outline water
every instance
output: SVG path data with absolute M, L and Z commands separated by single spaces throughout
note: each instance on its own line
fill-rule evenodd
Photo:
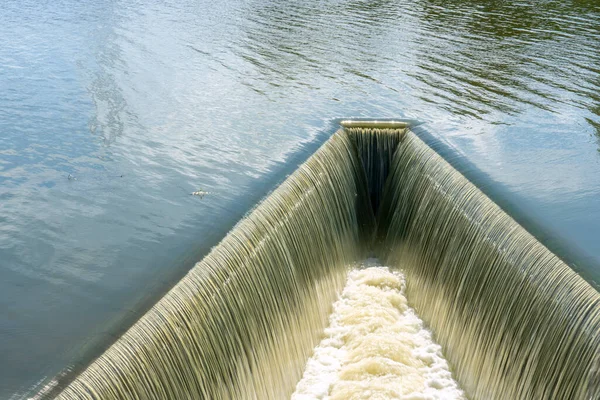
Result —
M 406 5 L 395 2 L 201 2 L 70 1 L 48 2 L 4 0 L 0 12 L 0 366 L 0 399 L 25 393 L 110 340 L 189 269 L 259 199 L 323 138 L 331 118 L 343 116 L 412 117 L 428 122 L 428 129 L 458 155 L 466 157 L 484 177 L 481 187 L 498 191 L 521 214 L 538 224 L 546 240 L 567 247 L 587 274 L 600 282 L 600 201 L 600 99 L 597 92 L 600 85 L 600 8 L 595 1 L 541 1 L 511 4 L 472 2 L 413 1 Z M 199 189 L 213 193 L 201 199 L 189 194 Z
M 58 399 L 172 399 L 187 398 L 210 399 L 282 399 L 290 396 L 314 347 L 318 342 L 338 292 L 342 290 L 347 265 L 364 257 L 368 245 L 363 233 L 372 231 L 374 224 L 360 161 L 348 136 L 336 135 L 237 226 L 164 297 L 110 348 L 72 381 L 58 382 L 57 389 L 69 383 Z
M 600 293 L 537 240 L 413 133 L 409 132 L 396 151 L 377 220 L 378 251 L 386 264 L 402 268 L 406 275 L 406 294 L 419 316 L 430 326 L 456 373 L 457 380 L 471 399 L 530 399 L 537 398 L 560 399 L 590 399 L 600 397 Z
M 424 328 L 423 323 L 407 303 L 404 276 L 398 271 L 391 271 L 377 264 L 377 260 L 368 260 L 363 265 L 350 271 L 346 285 L 338 301 L 334 304 L 329 325 L 325 331 L 325 337 L 315 349 L 307 364 L 305 371 L 292 396 L 292 400 L 402 399 L 423 400 L 432 399 L 466 399 L 453 378 L 447 362 L 444 358 L 441 347 L 432 340 L 431 332 Z
M 454 376 L 469 399 L 596 398 L 600 395 L 600 293 L 540 243 L 416 135 L 403 127 L 384 129 L 342 128 L 241 222 L 164 297 L 105 352 L 72 380 L 59 378 L 60 399 L 185 398 L 246 399 L 278 399 L 300 394 L 356 399 L 367 398 L 462 397 Z M 339 301 L 331 306 L 342 289 L 348 265 L 361 260 L 367 251 L 382 255 L 394 272 L 364 270 L 352 272 Z M 389 173 L 382 194 L 373 194 L 385 172 Z M 390 159 L 383 149 L 395 153 L 386 171 L 377 158 Z M 382 199 L 377 215 L 373 212 L 373 198 Z M 367 171 L 372 171 L 376 181 L 367 182 Z M 323 351 L 334 357 L 324 364 Z M 309 384 L 317 374 L 324 380 Z M 330 327 L 326 329 L 328 314 L 332 311 Z M 312 368 L 328 370 L 319 375 Z

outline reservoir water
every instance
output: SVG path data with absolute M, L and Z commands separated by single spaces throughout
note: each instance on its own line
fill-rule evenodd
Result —
M 419 119 L 446 150 L 446 157 L 459 159 L 484 191 L 492 192 L 501 204 L 590 281 L 600 282 L 600 5 L 595 1 L 539 1 L 509 4 L 495 2 L 416 0 L 402 4 L 390 1 L 224 2 L 188 1 L 65 1 L 49 2 L 5 0 L 0 9 L 0 398 L 25 398 L 66 368 L 83 364 L 128 326 L 225 235 L 234 223 L 329 136 L 334 117 L 402 117 Z M 203 197 L 190 195 L 194 191 L 207 192 Z

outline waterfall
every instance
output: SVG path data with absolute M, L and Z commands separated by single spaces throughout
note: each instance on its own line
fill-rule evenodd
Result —
M 471 398 L 479 399 L 600 399 L 600 299 L 599 293 L 416 136 L 411 132 L 397 149 L 378 217 L 378 251 L 387 264 L 401 266 L 406 275 L 408 299 L 422 318 L 430 325 L 457 375 L 458 380 Z
M 335 135 L 327 143 L 242 221 L 156 305 L 81 374 L 58 397 L 62 399 L 96 398 L 101 399 L 275 399 L 290 397 L 314 346 L 318 343 L 332 306 L 345 280 L 345 265 L 366 255 L 360 228 L 372 230 L 373 222 L 360 163 L 355 148 L 346 135 Z
M 236 226 L 227 236 L 145 315 L 97 359 L 63 388 L 59 399 L 286 399 L 291 395 L 315 346 L 320 342 L 333 306 L 345 284 L 348 266 L 374 253 L 388 266 L 403 271 L 408 302 L 434 334 L 462 388 L 471 399 L 600 399 L 600 294 L 427 145 L 403 123 L 347 122 L 304 164 Z

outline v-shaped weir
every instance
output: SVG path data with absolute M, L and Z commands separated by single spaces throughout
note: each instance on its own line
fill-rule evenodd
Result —
M 96 398 L 101 399 L 289 399 L 312 351 L 321 338 L 332 305 L 344 285 L 348 265 L 373 251 L 389 266 L 401 268 L 406 275 L 408 300 L 431 328 L 470 399 L 583 399 L 600 398 L 600 294 L 595 290 L 416 136 L 404 123 L 347 122 L 318 151 L 242 221 L 158 303 L 60 393 L 60 399 Z

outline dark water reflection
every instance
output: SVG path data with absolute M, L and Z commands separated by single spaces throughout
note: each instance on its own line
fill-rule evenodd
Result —
M 481 186 L 498 192 L 515 211 L 537 224 L 547 242 L 558 244 L 576 254 L 588 276 L 600 281 L 600 51 L 600 7 L 596 1 L 537 1 L 517 3 L 497 1 L 353 1 L 139 2 L 134 0 L 37 2 L 7 0 L 0 9 L 0 398 L 20 398 L 107 342 L 219 240 L 231 225 L 322 140 L 332 117 L 417 117 L 456 155 L 467 158 L 482 177 Z M 202 200 L 188 194 L 199 189 L 212 192 Z

